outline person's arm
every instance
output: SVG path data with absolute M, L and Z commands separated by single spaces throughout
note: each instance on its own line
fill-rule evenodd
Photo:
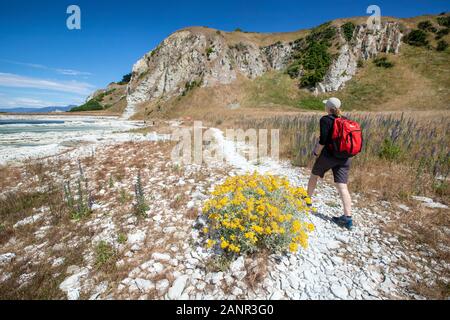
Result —
M 326 144 L 326 141 L 330 130 L 329 126 L 327 122 L 327 118 L 324 117 L 320 119 L 320 138 L 313 151 L 314 156 L 318 157 L 321 153 Z
M 313 151 L 313 155 L 316 157 L 318 157 L 321 153 L 323 149 L 326 146 L 319 144 L 321 143 L 317 143 Z

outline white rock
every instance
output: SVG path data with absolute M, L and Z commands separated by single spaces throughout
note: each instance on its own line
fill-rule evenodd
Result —
M 243 270 L 245 266 L 244 257 L 242 256 L 240 257 L 231 263 L 230 267 L 230 271 L 233 273 L 239 272 L 239 271 Z
M 136 280 L 135 278 L 135 283 L 138 288 L 141 292 L 147 292 L 151 290 L 155 286 L 152 281 L 146 279 L 138 278 Z
M 141 230 L 138 230 L 136 231 L 127 235 L 127 240 L 128 244 L 132 245 L 136 244 L 140 244 L 144 242 L 146 235 L 145 231 Z
M 69 300 L 78 300 L 80 294 L 81 286 L 80 282 L 82 278 L 86 277 L 89 272 L 87 268 L 82 268 L 79 272 L 72 275 L 65 279 L 59 286 L 60 290 L 61 290 L 66 293 Z
M 164 261 L 169 261 L 171 260 L 171 256 L 167 254 L 162 253 L 158 253 L 156 252 L 152 254 L 152 258 L 155 260 Z
M 170 285 L 169 281 L 166 279 L 162 279 L 156 283 L 156 290 L 161 294 L 165 292 Z
M 182 275 L 177 278 L 174 282 L 171 288 L 169 289 L 168 294 L 168 298 L 171 300 L 176 300 L 180 298 L 186 286 L 188 280 L 188 276 L 186 275 Z
M 14 253 L 7 253 L 0 255 L 0 265 L 5 265 L 11 262 L 16 256 L 16 254 Z
M 337 297 L 341 299 L 348 299 L 348 289 L 343 286 L 335 284 L 334 283 L 331 287 L 331 292 Z

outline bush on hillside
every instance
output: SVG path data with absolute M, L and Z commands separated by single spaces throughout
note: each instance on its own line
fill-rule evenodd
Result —
M 418 29 L 425 31 L 430 31 L 434 28 L 432 24 L 429 20 L 425 20 L 427 21 L 422 21 L 418 23 L 417 28 L 418 26 Z
M 392 68 L 394 65 L 394 63 L 390 61 L 389 61 L 387 57 L 378 57 L 380 58 L 375 58 L 373 61 L 376 66 L 379 67 L 388 68 Z
M 450 16 L 441 16 L 437 18 L 437 20 L 438 24 L 445 27 L 450 28 Z
M 415 29 L 416 30 L 412 30 L 409 34 L 404 37 L 404 42 L 411 45 L 420 47 L 421 46 L 427 46 L 429 43 L 427 39 L 427 35 L 423 30 Z
M 450 33 L 450 28 L 444 28 L 446 29 L 442 29 L 438 31 L 437 31 L 435 39 L 438 40 L 447 35 Z
M 445 40 L 441 40 L 439 41 L 438 41 L 436 50 L 439 51 L 445 51 L 448 47 L 449 46 L 447 42 Z
M 348 22 L 341 26 L 344 36 L 348 43 L 353 37 L 353 35 L 355 28 L 355 24 L 351 22 Z
M 203 208 L 203 213 L 207 218 L 207 226 L 202 230 L 206 238 L 206 246 L 222 256 L 230 258 L 240 254 L 254 253 L 263 250 L 267 250 L 272 253 L 280 253 L 289 251 L 294 253 L 298 251 L 299 246 L 306 248 L 308 244 L 308 233 L 314 230 L 314 225 L 308 221 L 308 214 L 310 210 L 308 206 L 311 202 L 304 188 L 291 187 L 287 179 L 268 175 L 260 175 L 256 173 L 230 177 L 222 184 L 216 187 L 212 194 L 212 198 L 207 201 Z
M 119 84 L 126 84 L 130 82 L 131 81 L 132 73 L 129 73 L 123 76 L 121 82 L 120 80 Z
M 90 100 L 84 104 L 77 107 L 72 108 L 69 112 L 75 112 L 92 111 L 103 110 L 103 106 L 95 99 L 92 99 Z
M 383 143 L 379 152 L 379 157 L 383 159 L 390 160 L 394 160 L 398 159 L 401 154 L 402 150 L 401 149 L 392 139 L 386 138 L 383 142 Z

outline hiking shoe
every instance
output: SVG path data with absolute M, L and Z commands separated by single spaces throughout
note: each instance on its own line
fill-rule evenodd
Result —
M 344 227 L 349 230 L 351 230 L 353 225 L 352 221 L 352 217 L 348 217 L 344 215 L 343 215 L 339 217 L 334 217 L 333 216 L 332 221 L 342 227 Z

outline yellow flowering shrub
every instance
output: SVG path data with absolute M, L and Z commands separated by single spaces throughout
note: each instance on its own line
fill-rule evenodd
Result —
M 239 176 L 230 177 L 222 184 L 216 187 L 212 193 L 212 197 L 204 203 L 203 212 L 207 219 L 208 226 L 203 229 L 203 233 L 207 236 L 206 247 L 219 250 L 227 255 L 233 255 L 241 253 L 251 253 L 264 248 L 268 249 L 272 252 L 298 252 L 299 246 L 306 248 L 308 244 L 308 233 L 314 230 L 314 225 L 307 221 L 310 208 L 311 200 L 303 188 L 292 187 L 287 179 L 269 175 L 261 175 L 256 173 Z

